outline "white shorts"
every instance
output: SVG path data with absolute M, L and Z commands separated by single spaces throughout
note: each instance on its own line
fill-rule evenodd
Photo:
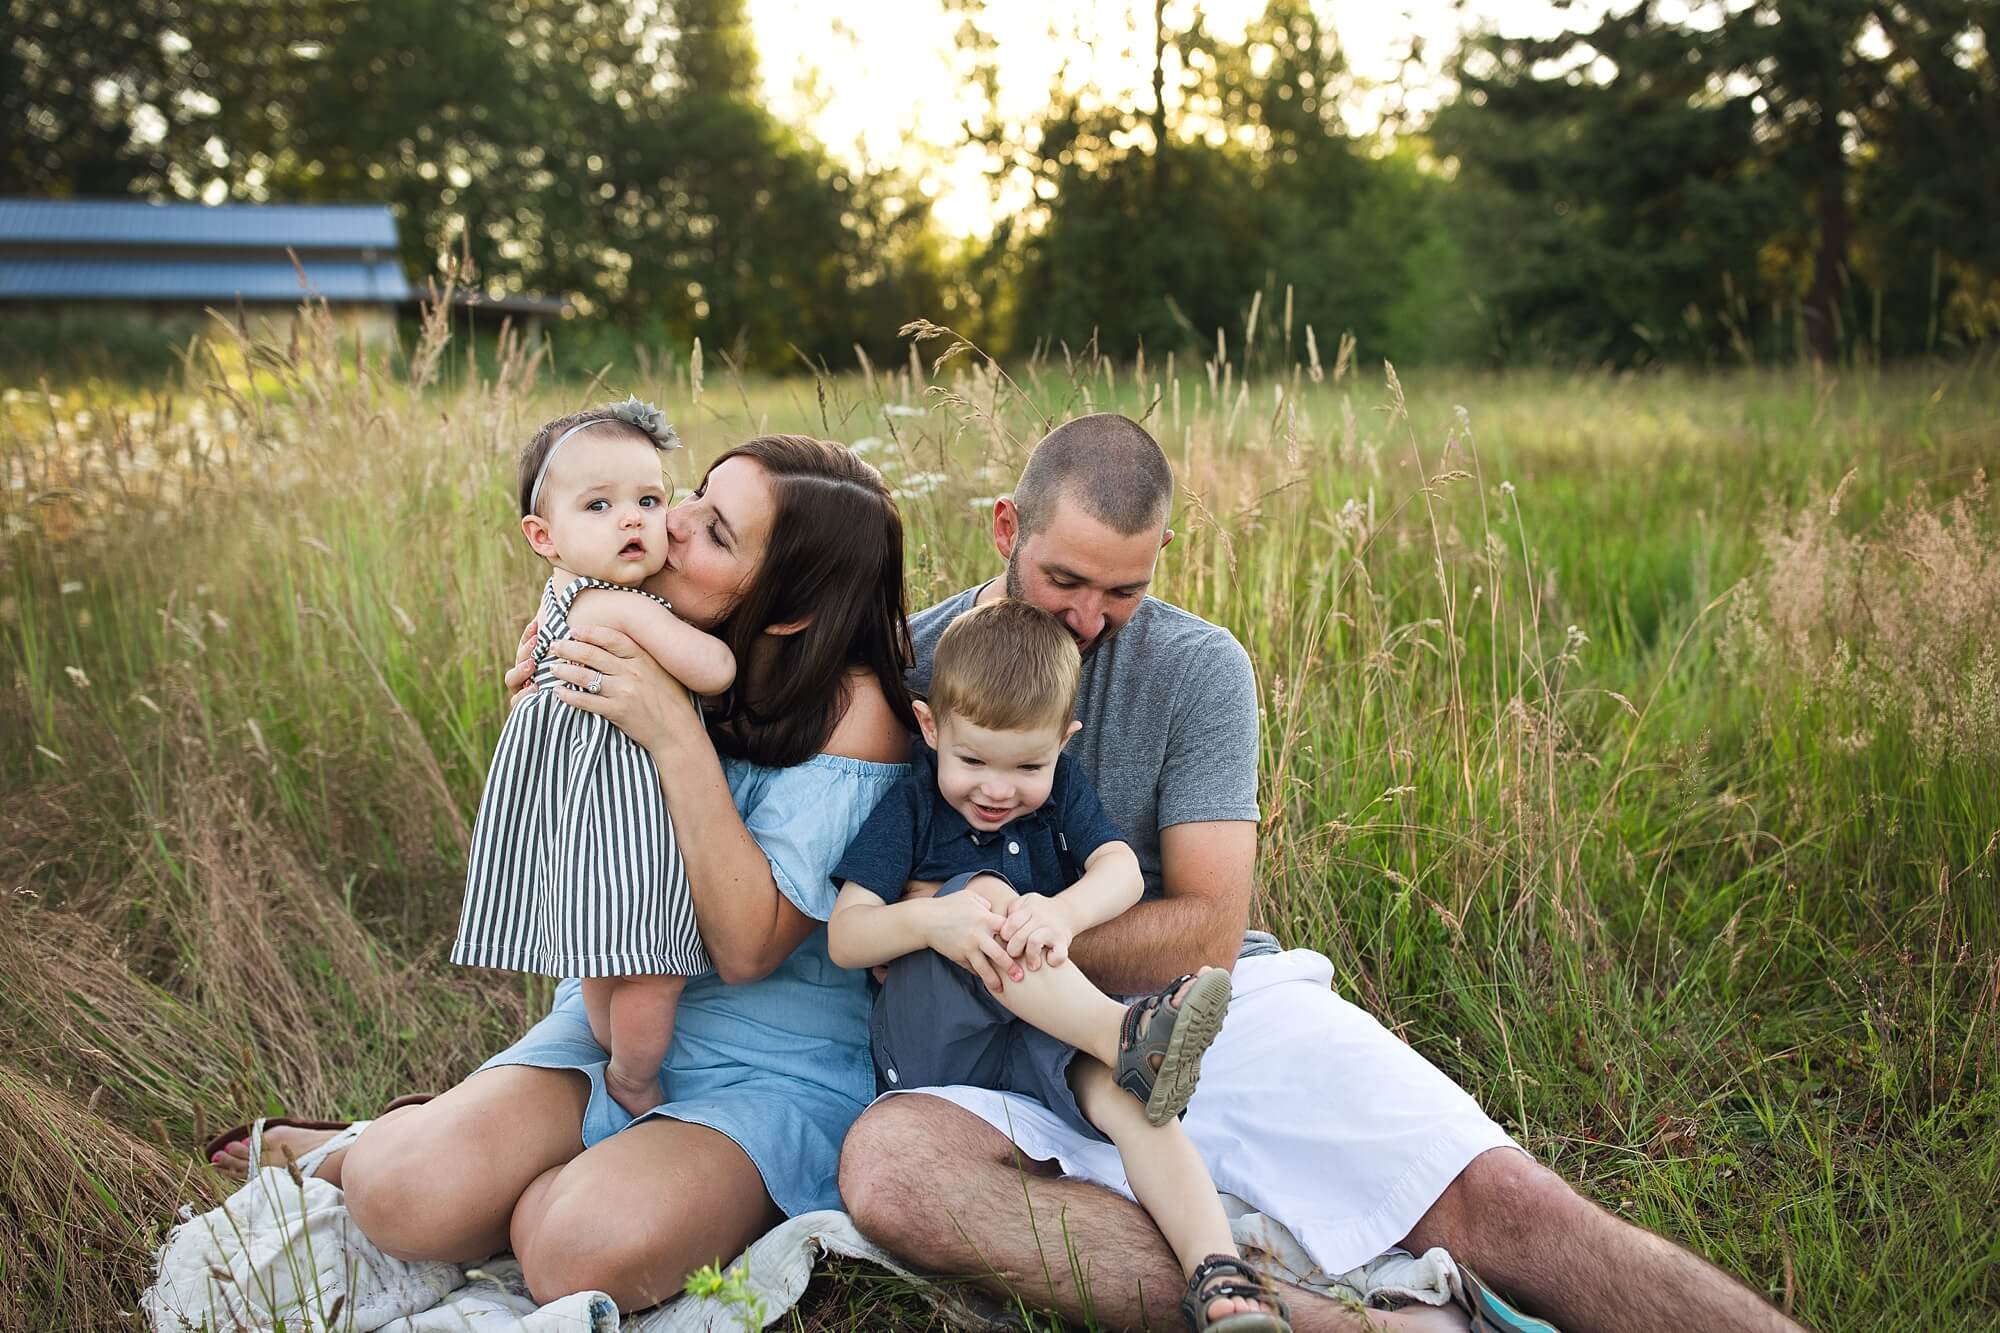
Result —
M 1240 959 L 1234 971 L 1233 1001 L 1220 1035 L 1203 1059 L 1201 1082 L 1182 1122 L 1221 1191 L 1285 1226 L 1323 1273 L 1342 1274 L 1397 1246 L 1471 1159 L 1492 1148 L 1519 1146 L 1446 1076 L 1362 1010 L 1331 992 L 1332 964 L 1317 952 L 1295 949 L 1280 954 Z M 1115 1146 L 1085 1138 L 1039 1103 L 1014 1094 L 959 1086 L 913 1090 L 943 1098 L 979 1116 L 1009 1137 L 1029 1159 L 1057 1162 L 1067 1174 L 1131 1195 Z

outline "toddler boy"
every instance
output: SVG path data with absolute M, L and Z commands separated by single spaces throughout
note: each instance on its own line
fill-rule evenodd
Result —
M 961 615 L 942 635 L 935 653 L 929 700 L 915 704 L 924 739 L 910 775 L 881 800 L 832 874 L 842 887 L 828 926 L 829 956 L 842 967 L 889 966 L 872 1018 L 871 1040 L 879 1088 L 889 1092 L 966 1083 L 1035 1097 L 1085 1133 L 1116 1145 L 1135 1196 L 1160 1227 L 1189 1277 L 1185 1308 L 1191 1327 L 1243 1333 L 1287 1329 L 1282 1306 L 1238 1256 L 1213 1182 L 1176 1119 L 1194 1092 L 1202 1053 L 1218 1033 L 1230 999 L 1229 973 L 1212 967 L 1126 1005 L 1105 995 L 1066 960 L 1071 938 L 1136 904 L 1144 889 L 1138 860 L 1063 747 L 1080 725 L 1072 719 L 1080 670 L 1079 650 L 1060 620 L 1024 602 L 1003 600 Z

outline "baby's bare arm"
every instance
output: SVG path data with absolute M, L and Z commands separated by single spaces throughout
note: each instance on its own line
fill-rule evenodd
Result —
M 617 594 L 609 589 L 586 589 L 574 602 L 570 614 L 571 625 L 599 625 L 624 631 L 666 671 L 699 695 L 717 695 L 727 690 L 735 677 L 735 663 L 732 652 L 720 639 L 688 624 L 665 606 L 649 598 Z

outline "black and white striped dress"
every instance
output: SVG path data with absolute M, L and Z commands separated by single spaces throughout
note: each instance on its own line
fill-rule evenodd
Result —
M 649 974 L 698 975 L 712 966 L 700 940 L 685 872 L 652 756 L 611 722 L 562 702 L 553 692 L 566 687 L 551 672 L 550 644 L 567 635 L 569 605 L 587 587 L 653 595 L 593 579 L 577 579 L 559 594 L 552 578 L 543 592 L 534 654 L 536 690 L 511 709 L 486 780 L 472 841 L 461 924 L 451 955 L 454 963 L 577 977 L 610 977 Z

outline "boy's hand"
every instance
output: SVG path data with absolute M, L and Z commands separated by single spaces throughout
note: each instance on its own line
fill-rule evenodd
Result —
M 1039 969 L 1045 959 L 1049 966 L 1059 966 L 1066 962 L 1075 927 L 1059 898 L 1024 892 L 1007 906 L 1001 938 L 1009 955 L 1020 959 L 1031 970 Z
M 930 900 L 930 923 L 926 931 L 930 949 L 978 976 L 991 992 L 998 993 L 1003 989 L 1002 974 L 1017 982 L 1025 978 L 1020 963 L 1010 957 L 997 936 L 1005 921 L 988 899 L 968 889 Z

